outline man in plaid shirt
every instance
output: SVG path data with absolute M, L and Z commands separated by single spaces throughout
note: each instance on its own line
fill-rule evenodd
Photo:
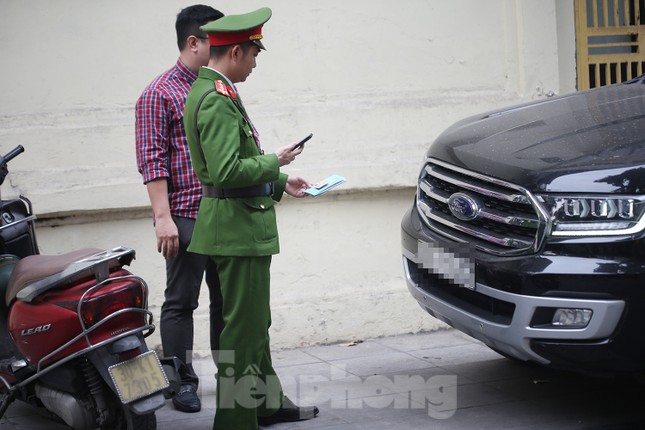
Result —
M 184 412 L 198 412 L 201 408 L 201 402 L 197 394 L 198 378 L 191 365 L 192 357 L 187 357 L 189 351 L 193 351 L 193 312 L 197 307 L 201 283 L 205 272 L 210 298 L 211 348 L 215 353 L 219 348 L 219 335 L 224 324 L 221 313 L 221 293 L 215 265 L 207 256 L 188 252 L 187 248 L 190 241 L 202 194 L 201 185 L 193 171 L 183 125 L 183 113 L 185 100 L 200 67 L 208 64 L 210 47 L 206 34 L 198 28 L 223 16 L 221 12 L 203 4 L 185 7 L 177 16 L 176 25 L 177 39 L 180 55 L 174 67 L 159 76 L 146 87 L 136 104 L 136 145 L 137 165 L 147 189 L 151 203 L 158 250 L 166 260 L 166 272 L 167 278 L 164 302 L 161 309 L 160 330 L 164 356 L 175 356 L 186 365 L 180 388 L 173 398 L 175 408 Z

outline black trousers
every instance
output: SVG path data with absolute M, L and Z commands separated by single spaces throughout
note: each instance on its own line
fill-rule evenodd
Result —
M 166 273 L 167 277 L 164 302 L 161 309 L 160 326 L 160 332 L 163 350 L 165 357 L 175 356 L 186 365 L 186 373 L 182 375 L 182 384 L 190 384 L 197 387 L 199 381 L 192 366 L 192 350 L 205 349 L 205 345 L 194 345 L 194 329 L 193 312 L 197 308 L 201 285 L 205 274 L 206 283 L 209 289 L 210 307 L 210 351 L 219 351 L 219 338 L 224 325 L 222 314 L 222 297 L 216 265 L 208 256 L 187 252 L 196 220 L 173 216 L 179 232 L 179 251 L 177 256 L 166 260 Z

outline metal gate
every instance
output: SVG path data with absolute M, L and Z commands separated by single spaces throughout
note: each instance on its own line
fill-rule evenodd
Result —
M 645 0 L 574 0 L 576 21 L 578 91 L 625 81 L 645 73 L 645 18 L 643 14 L 645 10 Z

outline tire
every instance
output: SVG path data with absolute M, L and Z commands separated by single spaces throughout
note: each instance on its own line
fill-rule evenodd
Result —
M 101 426 L 101 430 L 156 430 L 156 416 L 154 412 L 143 415 L 138 415 L 132 412 L 127 405 L 123 405 L 117 397 L 115 396 L 112 401 L 114 408 L 114 420 L 110 423 L 104 426 Z
M 156 430 L 156 416 L 154 412 L 144 415 L 138 415 L 131 412 L 128 407 L 124 405 L 121 410 L 117 422 L 118 426 L 114 429 L 119 430 Z

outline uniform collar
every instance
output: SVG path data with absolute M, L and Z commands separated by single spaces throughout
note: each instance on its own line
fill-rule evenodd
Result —
M 206 66 L 201 66 L 199 76 L 205 78 L 210 79 L 215 81 L 218 80 L 224 80 L 228 86 L 229 90 L 232 89 L 237 96 L 237 88 L 230 80 L 227 76 L 213 68 Z
M 201 66 L 199 76 L 215 80 L 222 80 L 226 81 L 227 85 L 233 87 L 232 82 L 222 73 L 210 67 L 206 66 Z

